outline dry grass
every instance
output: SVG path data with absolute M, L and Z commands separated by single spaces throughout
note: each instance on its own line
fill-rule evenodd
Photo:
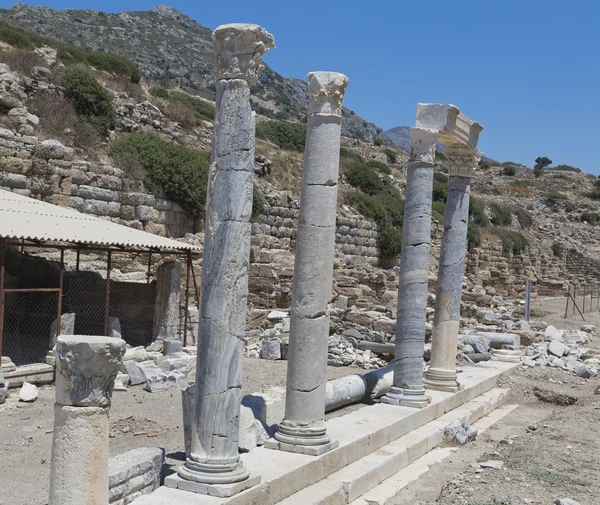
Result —
M 86 151 L 96 148 L 101 141 L 100 137 L 95 128 L 78 116 L 72 103 L 68 100 L 52 92 L 38 92 L 27 102 L 28 110 L 40 118 L 38 130 L 46 138 L 58 139 L 66 145 L 80 148 Z
M 299 198 L 300 194 L 303 162 L 302 154 L 294 151 L 282 150 L 278 147 L 275 153 L 272 144 L 257 139 L 256 150 L 256 154 L 262 155 L 269 159 L 272 163 L 271 168 L 271 173 L 264 177 L 267 181 L 281 189 L 289 192 L 293 198 Z
M 176 101 L 168 101 L 160 108 L 166 118 L 176 122 L 185 129 L 190 129 L 195 127 L 199 124 L 199 120 L 191 109 L 184 103 Z
M 0 62 L 5 63 L 9 66 L 12 71 L 15 71 L 25 76 L 32 77 L 34 73 L 34 67 L 38 66 L 47 67 L 45 60 L 40 56 L 32 51 L 23 49 L 12 49 L 8 50 L 4 50 L 0 51 Z
M 528 186 L 526 182 L 522 181 L 513 181 L 506 185 L 498 187 L 502 194 L 507 194 L 520 197 L 531 197 L 535 196 L 536 190 Z
M 126 93 L 128 98 L 132 98 L 139 103 L 145 101 L 147 97 L 142 87 L 139 83 L 132 83 L 129 77 L 118 75 L 112 75 L 108 77 L 104 74 L 100 80 L 105 87 L 118 93 Z

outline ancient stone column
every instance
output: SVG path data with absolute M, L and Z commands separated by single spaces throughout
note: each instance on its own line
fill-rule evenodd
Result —
M 165 340 L 178 339 L 178 333 L 180 321 L 180 298 L 182 266 L 178 261 L 169 261 L 162 264 L 157 268 L 156 280 L 156 295 L 153 328 L 153 340 L 161 339 Z
M 441 247 L 437 286 L 430 367 L 424 380 L 426 388 L 444 391 L 455 392 L 459 389 L 456 372 L 456 358 L 459 329 L 461 294 L 467 248 L 467 232 L 469 216 L 470 181 L 482 155 L 477 149 L 466 148 L 444 147 L 449 171 L 448 194 L 444 217 L 444 230 Z
M 308 73 L 307 82 L 309 95 L 307 132 L 297 235 L 290 321 L 285 417 L 269 447 L 315 455 L 320 454 L 337 446 L 337 442 L 331 442 L 324 422 L 329 324 L 328 304 L 331 298 L 336 222 L 342 101 L 349 79 L 342 74 L 331 72 Z
M 49 499 L 48 505 L 109 505 L 109 494 L 108 462 L 109 458 L 108 415 L 113 387 L 119 363 L 125 351 L 125 342 L 120 339 L 97 336 L 59 336 L 56 345 L 56 402 L 54 408 L 55 417 L 52 448 Z
M 259 475 L 249 479 L 249 473 L 238 460 L 238 434 L 241 397 L 242 365 L 247 304 L 251 225 L 255 144 L 255 120 L 250 104 L 250 86 L 256 82 L 260 66 L 260 56 L 273 46 L 273 37 L 258 25 L 232 24 L 218 27 L 212 34 L 218 68 L 216 106 L 212 146 L 212 161 L 209 173 L 202 275 L 196 382 L 194 428 L 190 458 L 178 471 L 179 479 L 170 480 L 165 484 L 192 491 L 219 496 L 229 496 L 259 482 Z
M 393 386 L 383 399 L 382 403 L 421 408 L 425 407 L 430 401 L 423 386 L 423 357 L 426 327 L 426 317 L 429 267 L 430 259 L 432 191 L 435 153 L 438 131 L 433 129 L 410 128 L 411 156 L 407 168 L 407 179 L 399 279 Z

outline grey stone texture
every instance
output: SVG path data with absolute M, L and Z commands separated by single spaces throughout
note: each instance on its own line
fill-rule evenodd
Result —
M 190 457 L 179 470 L 176 480 L 190 483 L 196 492 L 211 494 L 211 486 L 228 485 L 248 481 L 249 473 L 239 461 L 238 444 L 242 370 L 248 289 L 251 225 L 255 146 L 255 121 L 250 102 L 250 83 L 255 82 L 261 57 L 273 44 L 273 38 L 263 29 L 254 25 L 226 25 L 215 29 L 213 40 L 218 66 L 217 91 L 206 212 L 196 376 L 195 407 Z M 239 485 L 236 493 L 245 486 Z
M 73 335 L 75 330 L 75 313 L 65 313 L 61 314 L 60 323 L 60 335 Z M 50 332 L 50 337 L 49 348 L 52 349 L 56 343 L 57 333 L 57 320 L 55 320 L 51 323 Z
M 126 345 L 124 340 L 98 336 L 73 336 L 63 335 L 57 338 L 56 351 L 56 402 L 62 405 L 82 407 L 109 407 L 112 389 Z
M 444 230 L 441 247 L 434 318 L 430 367 L 426 375 L 425 383 L 428 388 L 449 391 L 458 391 L 455 362 L 458 340 L 461 295 L 467 250 L 467 232 L 469 215 L 470 179 L 481 157 L 481 153 L 475 149 L 466 149 L 446 148 L 446 154 L 449 166 L 448 194 L 444 216 Z
M 279 443 L 272 446 L 282 449 L 288 445 L 325 446 L 331 441 L 326 432 L 325 414 L 326 376 L 329 329 L 328 303 L 331 299 L 335 240 L 341 122 L 341 104 L 348 80 L 343 74 L 328 72 L 308 73 L 309 110 L 296 248 L 292 294 L 285 418 L 274 437 Z
M 177 340 L 180 320 L 179 314 L 180 306 L 180 298 L 182 266 L 178 261 L 169 261 L 162 264 L 157 268 L 156 293 L 153 329 L 153 339 L 173 340 Z
M 132 450 L 109 459 L 109 505 L 126 505 L 140 496 L 149 494 L 160 486 L 162 469 L 165 458 L 165 451 L 161 448 L 144 447 Z
M 426 318 L 431 237 L 431 218 L 434 156 L 438 135 L 438 131 L 411 127 L 411 158 L 407 167 L 407 178 L 398 293 L 393 386 L 390 391 L 382 400 L 385 403 L 422 408 L 430 403 L 423 386 L 423 357 L 426 328 Z

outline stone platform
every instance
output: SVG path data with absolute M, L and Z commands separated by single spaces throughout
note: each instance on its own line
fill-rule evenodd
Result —
M 343 505 L 350 504 L 442 443 L 444 428 L 456 420 L 472 423 L 491 413 L 506 400 L 508 390 L 495 388 L 498 378 L 514 369 L 519 364 L 490 361 L 465 369 L 458 377 L 463 390 L 456 393 L 428 391 L 432 398 L 431 405 L 421 409 L 380 404 L 369 406 L 328 421 L 328 431 L 332 439 L 339 441 L 339 447 L 319 456 L 310 456 L 261 448 L 257 448 L 242 456 L 243 464 L 251 471 L 261 475 L 261 483 L 232 497 L 218 498 L 165 487 L 160 488 L 153 493 L 135 500 L 132 505 L 268 505 L 290 505 L 294 504 L 313 505 Z

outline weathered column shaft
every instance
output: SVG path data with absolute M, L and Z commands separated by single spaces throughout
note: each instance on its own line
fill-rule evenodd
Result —
M 153 328 L 153 340 L 160 339 L 166 340 L 177 339 L 180 321 L 180 297 L 182 266 L 178 261 L 169 261 L 160 265 L 157 270 L 156 295 Z
M 196 382 L 194 429 L 191 444 L 191 456 L 179 471 L 179 477 L 202 484 L 228 484 L 246 480 L 250 473 L 239 463 L 238 436 L 241 394 L 243 344 L 247 307 L 249 262 L 255 143 L 255 120 L 250 104 L 250 84 L 255 83 L 261 56 L 273 43 L 273 39 L 265 30 L 255 25 L 224 25 L 215 30 L 213 37 L 219 68 L 212 150 L 212 161 L 209 173 L 202 275 Z
M 449 173 L 448 194 L 444 218 L 444 231 L 442 240 L 438 276 L 430 367 L 426 375 L 425 384 L 427 388 L 453 392 L 458 391 L 458 383 L 456 379 L 456 358 L 459 327 L 462 287 L 467 249 L 467 233 L 469 216 L 470 180 L 481 156 L 476 149 L 446 148 L 445 150 L 450 168 Z
M 321 447 L 317 451 L 325 451 L 332 447 L 324 422 L 329 318 L 327 307 L 331 297 L 335 240 L 341 122 L 341 104 L 348 81 L 346 75 L 330 72 L 315 72 L 307 75 L 309 100 L 306 145 L 297 235 L 290 321 L 285 418 L 275 436 L 279 444 L 278 448 L 286 450 L 300 450 L 298 446 Z M 287 447 L 286 443 L 296 447 Z
M 399 282 L 394 368 L 394 384 L 389 393 L 381 400 L 385 403 L 422 408 L 430 402 L 423 387 L 423 356 L 425 339 L 429 265 L 430 259 L 432 192 L 435 148 L 438 136 L 438 130 L 411 128 L 411 158 L 407 168 L 408 179 L 406 189 Z
M 84 504 L 109 505 L 109 488 L 108 465 L 109 456 L 108 417 L 111 396 L 118 365 L 125 351 L 125 342 L 120 339 L 90 336 L 61 336 L 57 339 L 56 350 L 57 360 L 55 417 L 53 435 L 49 496 L 49 505 L 79 505 Z

